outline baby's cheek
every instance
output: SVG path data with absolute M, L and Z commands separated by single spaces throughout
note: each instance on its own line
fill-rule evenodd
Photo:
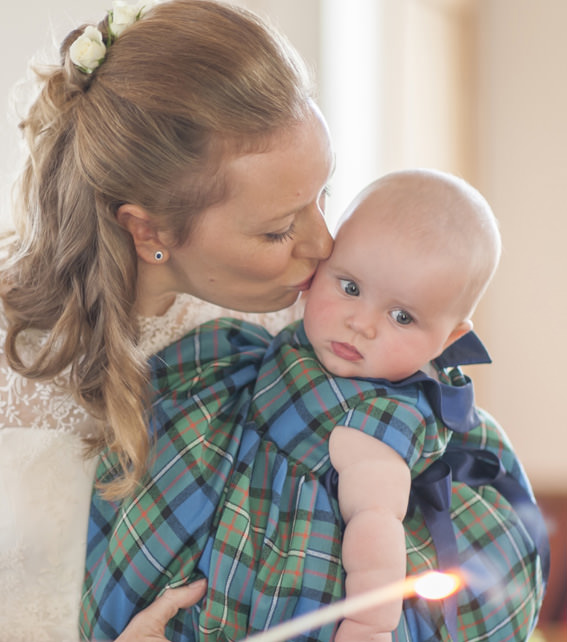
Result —
M 309 332 L 314 333 L 333 324 L 337 316 L 338 308 L 331 303 L 327 298 L 319 296 L 314 293 L 308 293 L 305 306 L 304 315 L 304 321 L 309 337 Z
M 317 332 L 318 324 L 318 317 L 317 308 L 312 298 L 308 297 L 305 306 L 303 317 L 305 331 L 311 344 L 315 342 L 318 336 Z

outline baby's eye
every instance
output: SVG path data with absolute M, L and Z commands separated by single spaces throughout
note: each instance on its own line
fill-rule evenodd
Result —
M 411 324 L 414 320 L 412 316 L 404 310 L 398 309 L 390 312 L 391 316 L 395 322 L 401 325 L 407 325 Z
M 347 295 L 352 296 L 359 296 L 360 292 L 357 284 L 353 281 L 348 280 L 344 279 L 340 279 L 340 285 L 343 290 Z

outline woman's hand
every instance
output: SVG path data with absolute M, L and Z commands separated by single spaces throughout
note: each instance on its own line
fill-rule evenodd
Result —
M 116 642 L 166 642 L 165 633 L 165 628 L 168 621 L 175 616 L 180 608 L 189 608 L 198 602 L 204 595 L 206 591 L 206 580 L 202 579 L 186 586 L 167 590 L 148 607 L 139 613 L 133 618 L 124 631 L 116 640 Z

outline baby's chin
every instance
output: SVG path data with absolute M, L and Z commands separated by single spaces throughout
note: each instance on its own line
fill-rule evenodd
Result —
M 327 351 L 323 352 L 315 350 L 318 360 L 329 373 L 336 377 L 347 378 L 367 378 L 359 364 L 348 362 Z

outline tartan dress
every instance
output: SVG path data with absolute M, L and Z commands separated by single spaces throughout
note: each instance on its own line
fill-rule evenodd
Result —
M 204 576 L 208 579 L 207 603 L 178 614 L 169 624 L 165 635 L 174 642 L 237 640 L 342 597 L 344 580 L 340 559 L 342 524 L 334 490 L 327 444 L 331 429 L 338 423 L 358 428 L 385 441 L 405 459 L 416 478 L 442 456 L 455 435 L 434 413 L 444 411 L 422 380 L 393 388 L 385 382 L 333 378 L 318 364 L 299 323 L 288 327 L 274 338 L 259 326 L 229 318 L 204 324 L 152 358 L 152 383 L 155 393 L 149 428 L 156 439 L 151 469 L 137 495 L 119 506 L 93 495 L 89 528 L 85 587 L 81 610 L 81 631 L 84 639 L 114 639 L 137 611 L 149 605 L 164 588 L 182 585 Z M 493 488 L 474 489 L 453 483 L 451 510 L 460 561 L 482 576 L 488 565 L 501 564 L 493 576 L 517 579 L 518 588 L 495 604 L 488 594 L 495 583 L 459 593 L 459 635 L 463 639 L 518 640 L 533 627 L 541 599 L 542 584 L 536 548 L 509 504 Z M 450 640 L 443 607 L 416 599 L 406 601 L 402 620 L 392 638 L 398 640 Z M 488 448 L 504 456 L 504 465 L 525 482 L 509 445 L 490 418 L 471 412 L 470 402 L 459 415 L 472 431 L 458 436 L 466 448 Z M 437 566 L 436 548 L 417 506 L 406 519 L 409 573 Z M 116 463 L 110 454 L 102 455 L 96 478 L 103 482 L 116 474 Z M 332 640 L 334 625 L 327 625 L 296 640 Z M 461 376 L 463 392 L 471 388 Z

